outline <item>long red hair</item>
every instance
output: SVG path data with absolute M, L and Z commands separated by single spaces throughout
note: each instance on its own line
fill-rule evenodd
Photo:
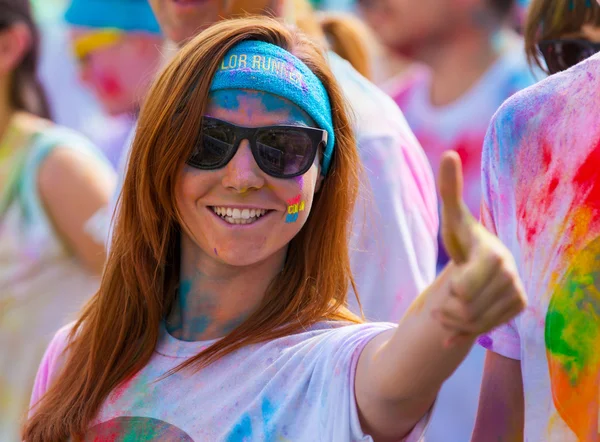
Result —
M 299 57 L 322 82 L 328 92 L 332 107 L 336 144 L 331 168 L 315 200 L 307 224 L 290 243 L 285 268 L 272 282 L 260 307 L 240 326 L 215 344 L 178 367 L 198 369 L 244 346 L 292 334 L 320 320 L 362 321 L 345 308 L 348 289 L 355 284 L 351 273 L 348 249 L 350 222 L 359 185 L 360 162 L 341 92 L 327 64 L 323 51 L 306 37 L 273 19 L 255 17 L 224 21 L 208 29 L 186 45 L 163 71 L 153 85 L 142 109 L 123 187 L 111 251 L 99 291 L 87 305 L 71 331 L 63 369 L 43 398 L 35 407 L 35 413 L 24 426 L 23 440 L 41 442 L 82 438 L 88 426 L 111 391 L 135 374 L 147 364 L 157 343 L 160 323 L 168 314 L 175 300 L 179 274 L 179 240 L 181 220 L 175 205 L 174 188 L 184 160 L 189 156 L 198 136 L 212 78 L 225 54 L 236 44 L 245 40 L 261 40 L 281 47 Z

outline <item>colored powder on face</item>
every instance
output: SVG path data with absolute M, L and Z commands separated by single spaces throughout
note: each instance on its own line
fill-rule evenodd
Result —
M 105 95 L 112 98 L 115 98 L 123 95 L 123 88 L 120 83 L 116 76 L 107 74 L 101 76 L 98 80 L 99 86 Z
M 294 178 L 294 179 L 299 187 L 300 190 L 302 190 L 304 186 L 304 176 L 302 175 L 299 176 Z
M 189 325 L 189 330 L 197 335 L 205 332 L 212 321 L 210 317 L 206 315 L 201 315 L 191 319 Z
M 298 194 L 297 196 L 287 201 L 288 206 L 287 209 L 287 213 L 285 221 L 287 223 L 297 222 L 299 216 L 299 212 L 305 211 L 305 202 L 300 200 L 301 198 L 301 194 Z
M 554 401 L 559 414 L 580 440 L 597 440 L 599 404 L 600 342 L 600 237 L 591 243 L 574 258 L 563 279 L 557 285 L 553 292 L 546 318 L 545 340 Z
M 214 248 L 214 252 L 217 257 L 218 255 L 218 253 L 216 248 Z

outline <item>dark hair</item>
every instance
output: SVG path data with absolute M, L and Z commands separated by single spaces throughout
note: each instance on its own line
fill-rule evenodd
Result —
M 512 11 L 515 6 L 515 0 L 488 0 L 490 5 L 498 15 L 502 18 L 506 18 Z
M 3 31 L 18 23 L 22 23 L 27 26 L 32 37 L 30 46 L 20 62 L 13 71 L 12 82 L 10 89 L 10 96 L 11 104 L 15 109 L 31 113 L 50 120 L 50 115 L 48 103 L 44 90 L 37 76 L 37 72 L 40 41 L 39 32 L 34 22 L 29 1 L 25 0 L 0 0 L 0 31 Z

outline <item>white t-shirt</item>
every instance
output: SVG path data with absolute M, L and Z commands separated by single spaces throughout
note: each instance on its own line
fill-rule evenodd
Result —
M 431 168 L 425 155 L 398 107 L 385 93 L 363 77 L 347 62 L 331 52 L 328 57 L 332 70 L 350 105 L 359 152 L 365 171 L 354 217 L 353 238 L 350 246 L 352 268 L 365 316 L 368 320 L 398 322 L 414 299 L 434 280 L 436 268 L 438 219 L 436 189 Z M 120 194 L 130 146 L 124 152 L 119 171 L 119 183 L 116 195 Z M 353 291 L 349 295 L 349 307 L 356 313 L 360 313 Z
M 494 118 L 484 144 L 482 167 L 483 195 L 482 220 L 486 227 L 497 234 L 514 256 L 530 302 L 528 308 L 512 322 L 479 339 L 481 345 L 503 356 L 521 361 L 525 403 L 525 441 L 530 442 L 588 442 L 600 440 L 600 134 L 600 55 L 596 55 L 564 73 L 554 75 L 516 95 L 500 109 Z
M 354 381 L 357 362 L 363 348 L 374 336 L 393 327 L 389 324 L 344 325 L 325 321 L 297 334 L 242 348 L 198 372 L 188 368 L 157 382 L 160 377 L 216 341 L 186 342 L 174 339 L 161 324 L 159 341 L 150 361 L 140 372 L 113 391 L 105 401 L 86 434 L 86 440 L 105 440 L 227 442 L 257 441 L 268 442 L 317 442 L 373 441 L 361 429 L 354 394 Z M 47 389 L 62 362 L 61 354 L 65 348 L 70 327 L 58 332 L 47 351 L 37 376 L 32 399 L 34 404 Z M 414 442 L 420 440 L 428 420 L 427 414 L 404 440 Z
M 350 245 L 352 269 L 365 315 L 368 320 L 398 322 L 414 299 L 434 280 L 437 244 L 438 219 L 436 189 L 432 171 L 426 156 L 397 105 L 381 90 L 363 77 L 347 62 L 333 53 L 329 53 L 329 60 L 331 68 L 345 95 L 351 109 L 359 153 L 365 172 L 354 215 L 353 238 Z M 351 292 L 349 296 L 349 307 L 358 313 L 356 299 Z

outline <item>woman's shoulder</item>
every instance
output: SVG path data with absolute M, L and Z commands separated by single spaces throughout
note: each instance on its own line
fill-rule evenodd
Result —
M 45 353 L 44 360 L 50 367 L 55 369 L 61 365 L 65 357 L 65 353 L 71 340 L 73 331 L 75 327 L 75 321 L 64 326 L 57 331 L 47 348 Z
M 363 346 L 380 333 L 393 329 L 396 325 L 389 323 L 354 323 L 342 321 L 322 321 L 304 329 L 293 335 L 288 336 L 280 339 L 286 342 L 287 346 L 299 350 L 303 348 L 313 349 L 320 348 L 320 349 L 327 348 L 334 351 L 339 350 L 352 350 Z
M 52 383 L 57 376 L 65 362 L 67 356 L 66 352 L 70 343 L 75 323 L 70 323 L 57 331 L 47 348 L 39 367 L 33 387 L 31 403 L 33 405 L 37 403 L 49 388 Z

